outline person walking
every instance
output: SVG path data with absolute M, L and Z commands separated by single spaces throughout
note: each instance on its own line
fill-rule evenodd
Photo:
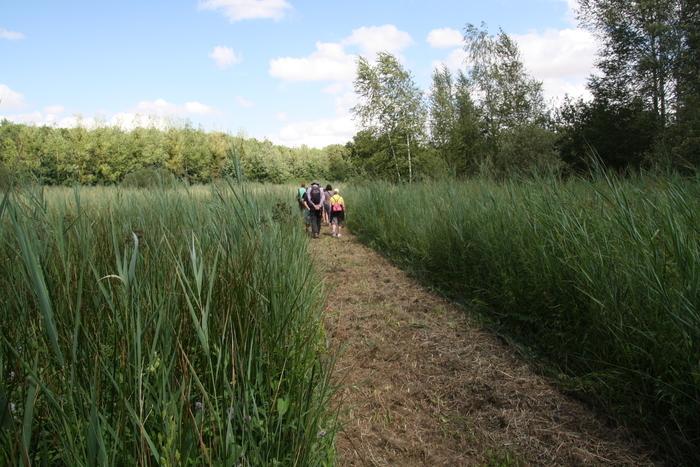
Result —
M 339 195 L 339 190 L 335 189 L 329 203 L 331 207 L 330 217 L 330 221 L 332 228 L 332 236 L 337 238 L 341 236 L 341 230 L 344 224 L 346 207 L 343 197 Z
M 323 218 L 323 225 L 330 225 L 330 199 L 333 194 L 332 190 L 334 190 L 330 184 L 327 184 L 324 190 Z
M 312 238 L 319 238 L 320 233 L 322 213 L 324 201 L 324 192 L 317 181 L 314 181 L 306 191 L 307 201 L 309 207 L 311 224 Z
M 310 227 L 311 219 L 309 210 L 309 206 L 307 200 L 306 187 L 303 181 L 297 191 L 297 196 L 296 196 L 301 216 L 302 215 L 305 227 L 306 230 Z

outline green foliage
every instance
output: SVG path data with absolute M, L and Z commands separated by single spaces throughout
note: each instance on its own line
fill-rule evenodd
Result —
M 40 189 L 15 191 L 7 204 L 0 200 L 0 264 L 5 265 L 0 280 L 0 320 L 0 464 L 77 465 L 325 465 L 333 463 L 334 419 L 329 406 L 332 359 L 327 352 L 321 318 L 324 296 L 307 250 L 307 239 L 293 216 L 286 191 L 222 185 L 210 189 L 191 187 L 186 190 L 128 190 L 113 188 Z
M 697 110 L 700 99 L 700 4 L 694 0 L 648 0 L 633 2 L 618 0 L 580 0 L 579 16 L 582 24 L 596 33 L 603 44 L 596 64 L 602 72 L 588 81 L 595 101 L 586 108 L 580 108 L 585 124 L 568 128 L 569 140 L 584 139 L 592 132 L 596 140 L 589 142 L 612 167 L 638 166 L 642 162 L 649 165 L 694 171 L 700 163 L 700 118 Z
M 405 178 L 409 183 L 414 179 L 413 164 L 416 149 L 423 140 L 426 114 L 421 92 L 414 82 L 410 72 L 403 67 L 396 57 L 388 53 L 378 53 L 376 65 L 372 65 L 362 56 L 358 61 L 357 77 L 353 83 L 360 102 L 352 110 L 365 129 L 378 139 L 386 138 L 395 171 L 394 180 L 400 182 Z
M 13 177 L 11 173 L 4 165 L 5 164 L 0 163 L 0 193 L 4 194 L 7 191 L 13 186 Z
M 554 132 L 537 125 L 531 124 L 518 126 L 501 132 L 498 150 L 492 158 L 491 165 L 495 175 L 499 178 L 503 178 L 516 175 L 527 176 L 550 174 L 557 174 L 562 168 L 563 164 L 556 150 L 555 145 L 557 136 Z
M 670 458 L 673 465 L 697 465 L 700 461 L 697 443 L 700 433 L 697 415 L 700 411 L 700 255 L 700 180 L 649 177 L 623 180 L 601 177 L 594 181 L 545 179 L 500 183 L 479 179 L 468 182 L 434 183 L 403 187 L 373 184 L 346 191 L 345 196 L 354 207 L 349 225 L 362 239 L 456 299 L 481 304 L 503 332 L 528 345 L 552 364 L 561 382 L 646 437 Z
M 474 88 L 475 94 L 479 96 L 478 104 L 484 116 L 485 128 L 489 139 L 498 140 L 501 131 L 514 128 L 521 125 L 542 123 L 545 115 L 545 108 L 542 90 L 542 83 L 529 77 L 521 60 L 516 42 L 502 30 L 495 36 L 490 36 L 483 23 L 480 28 L 468 23 L 465 27 L 465 49 L 471 67 L 468 74 L 469 81 Z
M 206 183 L 225 176 L 236 176 L 236 167 L 243 171 L 248 180 L 280 183 L 294 179 L 327 178 L 330 174 L 330 153 L 336 149 L 287 148 L 263 141 L 215 132 L 209 133 L 187 127 L 162 130 L 151 128 L 138 128 L 129 132 L 113 127 L 99 127 L 94 129 L 35 127 L 3 121 L 0 125 L 0 161 L 14 176 L 25 176 L 31 174 L 44 184 L 56 185 L 77 183 L 86 184 L 118 184 L 129 174 L 153 167 L 164 168 L 176 177 L 191 183 Z M 336 157 L 336 169 L 339 161 Z
M 147 188 L 166 187 L 173 188 L 176 184 L 176 179 L 172 173 L 166 169 L 160 168 L 142 168 L 126 175 L 121 182 L 121 186 L 128 188 Z
M 566 101 L 560 110 L 558 119 L 559 141 L 557 142 L 562 159 L 574 169 L 588 171 L 593 152 L 609 168 L 621 171 L 629 167 L 638 168 L 643 165 L 645 158 L 652 153 L 657 132 L 657 120 L 652 113 L 643 109 L 639 99 L 625 105 L 615 105 L 611 102 L 598 99 L 588 103 L 581 100 L 574 102 Z

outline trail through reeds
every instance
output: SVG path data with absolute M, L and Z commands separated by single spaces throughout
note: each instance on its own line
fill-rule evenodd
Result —
M 649 457 L 624 429 L 612 428 L 580 403 L 564 395 L 536 373 L 503 341 L 469 319 L 462 310 L 427 290 L 377 253 L 360 244 L 351 234 L 338 240 L 326 235 L 312 244 L 317 262 L 325 275 L 329 290 L 326 312 L 326 325 L 333 344 L 341 349 L 334 378 L 341 387 L 335 401 L 340 407 L 343 427 L 337 436 L 336 447 L 339 465 L 450 465 L 653 465 Z

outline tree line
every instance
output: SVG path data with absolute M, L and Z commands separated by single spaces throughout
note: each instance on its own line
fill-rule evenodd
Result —
M 328 178 L 333 173 L 345 174 L 347 170 L 343 146 L 329 146 L 323 149 L 304 147 L 290 148 L 255 139 L 187 127 L 160 130 L 155 128 L 138 128 L 127 132 L 117 127 L 73 128 L 42 127 L 11 123 L 6 120 L 0 123 L 0 178 L 4 180 L 28 177 L 45 184 L 114 184 L 126 181 L 141 185 L 162 181 L 163 174 L 191 183 L 206 183 L 228 176 L 242 176 L 253 181 L 280 183 L 292 180 L 307 180 L 314 177 Z
M 700 3 L 695 0 L 579 0 L 579 22 L 598 36 L 601 47 L 597 61 L 598 73 L 588 79 L 592 100 L 567 98 L 558 108 L 546 104 L 541 83 L 528 74 L 515 41 L 501 29 L 491 35 L 485 25 L 465 25 L 463 46 L 467 59 L 461 70 L 435 69 L 428 93 L 417 87 L 412 75 L 393 54 L 379 53 L 374 62 L 359 57 L 354 85 L 359 101 L 352 111 L 361 128 L 350 143 L 321 149 L 284 147 L 265 141 L 187 127 L 166 129 L 140 128 L 130 131 L 107 127 L 93 129 L 36 127 L 0 121 L 0 179 L 28 174 L 46 184 L 120 184 L 132 174 L 166 173 L 192 183 L 204 183 L 230 175 L 242 174 L 249 180 L 275 183 L 322 178 L 340 180 L 361 176 L 404 182 L 428 178 L 484 176 L 499 178 L 553 173 L 564 174 L 588 170 L 592 159 L 620 172 L 654 167 L 695 173 L 700 161 Z
M 542 83 L 529 76 L 521 60 L 517 44 L 502 30 L 490 35 L 485 25 L 467 24 L 464 29 L 464 48 L 469 66 L 454 73 L 445 67 L 434 70 L 427 99 L 397 58 L 390 54 L 380 52 L 374 64 L 360 58 L 355 86 L 360 102 L 353 110 L 362 127 L 348 147 L 353 165 L 362 171 L 398 181 L 404 181 L 447 174 L 461 177 L 479 175 L 498 177 L 547 173 L 571 173 L 588 170 L 592 161 L 621 172 L 643 168 L 657 168 L 694 172 L 700 164 L 700 3 L 688 0 L 580 0 L 579 21 L 597 36 L 602 45 L 596 64 L 600 72 L 589 78 L 588 87 L 594 99 L 588 100 L 567 98 L 559 107 L 548 106 L 543 96 Z

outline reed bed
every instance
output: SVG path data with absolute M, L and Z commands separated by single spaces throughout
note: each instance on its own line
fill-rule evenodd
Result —
M 307 250 L 307 241 L 288 196 L 280 189 L 220 184 L 189 189 L 131 190 L 112 188 L 53 189 L 25 188 L 0 197 L 0 448 L 0 465 L 326 465 L 334 463 L 335 416 L 330 410 L 332 356 L 328 354 L 321 319 L 324 295 Z
M 533 180 L 498 184 L 487 180 L 427 183 L 410 186 L 375 184 L 346 190 L 350 227 L 360 238 L 445 293 L 483 311 L 495 327 L 527 347 L 541 359 L 566 388 L 591 401 L 651 441 L 676 464 L 700 464 L 700 226 L 700 180 L 647 176 L 622 180 L 600 174 L 595 180 Z

